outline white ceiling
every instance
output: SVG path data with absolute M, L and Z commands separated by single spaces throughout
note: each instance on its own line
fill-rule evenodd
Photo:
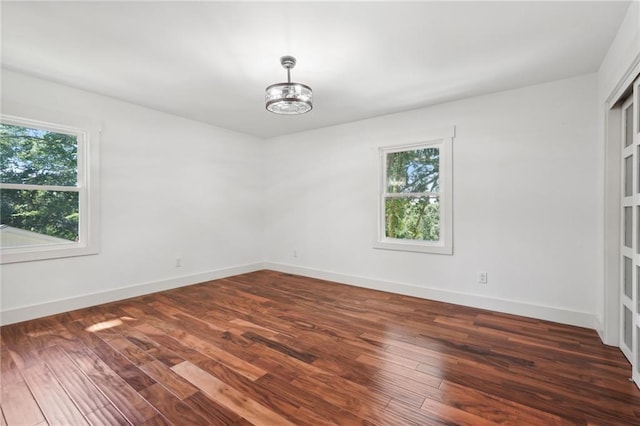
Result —
M 463 98 L 597 71 L 631 2 L 338 2 L 89 2 L 2 2 L 2 63 L 4 67 L 252 135 L 270 137 L 412 109 Z M 264 109 L 264 90 L 267 85 L 287 79 L 278 59 L 283 55 L 294 55 L 298 62 L 291 78 L 314 88 L 314 110 L 302 116 L 277 116 Z

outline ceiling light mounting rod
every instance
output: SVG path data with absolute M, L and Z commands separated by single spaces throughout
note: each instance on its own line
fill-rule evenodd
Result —
M 295 58 L 291 56 L 284 56 L 280 58 L 281 64 L 287 71 L 287 82 L 291 84 L 291 79 L 290 75 L 291 69 L 295 67 L 296 62 Z
M 266 88 L 265 99 L 265 105 L 267 110 L 274 113 L 279 114 L 293 115 L 306 113 L 312 109 L 312 90 L 309 86 L 299 83 L 295 83 L 291 81 L 291 70 L 296 64 L 296 59 L 292 56 L 284 56 L 280 58 L 281 66 L 287 70 L 287 83 L 282 83 L 272 84 Z

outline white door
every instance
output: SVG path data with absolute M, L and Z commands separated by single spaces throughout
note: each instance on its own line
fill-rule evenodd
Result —
M 622 105 L 622 162 L 621 166 L 622 174 L 622 198 L 621 273 L 620 298 L 621 304 L 621 325 L 620 348 L 632 365 L 632 377 L 636 384 L 640 386 L 640 216 L 640 128 L 639 87 L 640 79 L 633 84 L 633 92 Z

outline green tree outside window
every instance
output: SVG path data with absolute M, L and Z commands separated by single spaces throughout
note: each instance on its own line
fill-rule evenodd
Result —
M 440 206 L 438 194 L 439 186 L 440 148 L 423 148 L 411 150 L 386 153 L 386 174 L 384 207 L 385 223 L 385 236 L 389 238 L 415 240 L 434 241 L 440 240 Z
M 78 144 L 76 135 L 52 132 L 45 130 L 0 123 L 0 194 L 0 219 L 2 224 L 16 228 L 71 241 L 78 240 L 79 195 L 76 189 L 78 178 Z

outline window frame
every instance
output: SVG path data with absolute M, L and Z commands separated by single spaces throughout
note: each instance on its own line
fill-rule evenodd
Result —
M 74 192 L 78 193 L 78 241 L 7 248 L 0 248 L 0 264 L 5 264 L 97 254 L 99 250 L 99 167 L 98 148 L 99 126 L 89 120 L 36 109 L 15 104 L 4 108 L 0 118 L 1 123 L 73 135 L 77 137 L 77 186 L 39 185 L 7 183 L 0 183 L 0 188 L 5 189 Z M 12 111 L 11 115 L 4 111 Z
M 374 248 L 392 250 L 451 255 L 453 254 L 453 210 L 452 206 L 453 198 L 453 148 L 454 127 L 450 132 L 442 136 L 427 138 L 419 142 L 391 146 L 379 147 L 380 166 L 379 171 L 377 238 L 374 244 Z M 439 241 L 414 240 L 390 238 L 386 236 L 386 228 L 385 201 L 389 195 L 387 191 L 387 153 L 403 152 L 435 147 L 439 148 L 439 192 L 430 194 L 438 195 L 440 208 L 440 220 Z M 410 193 L 418 196 L 424 193 Z

